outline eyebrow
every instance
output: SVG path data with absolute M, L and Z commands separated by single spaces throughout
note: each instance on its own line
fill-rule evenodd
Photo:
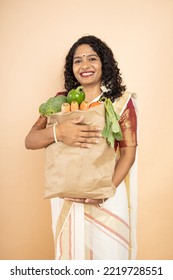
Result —
M 98 57 L 98 55 L 96 54 L 88 54 L 90 55 L 86 55 L 86 57 L 90 57 L 93 56 Z M 82 58 L 84 56 L 82 55 L 80 56 L 75 56 L 73 59 L 73 60 L 78 58 Z

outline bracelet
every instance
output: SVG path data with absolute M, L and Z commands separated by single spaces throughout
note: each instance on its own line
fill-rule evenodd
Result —
M 53 127 L 53 134 L 55 143 L 59 143 L 58 142 L 56 135 L 56 125 L 58 124 L 54 124 Z

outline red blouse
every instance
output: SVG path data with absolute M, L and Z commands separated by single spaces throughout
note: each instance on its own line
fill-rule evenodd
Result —
M 137 119 L 135 109 L 132 100 L 130 99 L 126 107 L 126 108 L 120 118 L 119 122 L 123 135 L 123 140 L 119 141 L 115 141 L 115 146 L 114 144 L 115 150 L 116 150 L 118 146 L 121 148 L 130 146 L 134 147 L 137 146 Z

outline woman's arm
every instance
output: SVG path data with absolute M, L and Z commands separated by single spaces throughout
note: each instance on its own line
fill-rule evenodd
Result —
M 119 159 L 116 164 L 112 180 L 116 188 L 122 182 L 128 173 L 135 160 L 136 151 L 136 147 L 123 147 L 125 148 L 120 148 L 120 155 Z
M 113 182 L 116 187 L 122 182 L 128 173 L 135 160 L 137 143 L 137 119 L 135 109 L 132 100 L 130 99 L 125 110 L 124 111 L 121 117 L 119 122 L 123 135 L 123 140 L 119 141 L 119 143 L 115 142 L 115 149 L 119 146 L 120 155 L 118 160 L 116 164 L 113 176 Z
M 32 127 L 30 131 L 26 137 L 25 140 L 25 147 L 28 149 L 34 150 L 44 148 L 49 145 L 53 143 L 54 141 L 53 131 L 51 127 L 42 129 L 38 127 Z
M 95 144 L 99 142 L 98 138 L 102 136 L 100 134 L 102 129 L 97 126 L 85 125 L 80 125 L 80 124 L 83 120 L 83 116 L 72 121 L 66 122 L 62 124 L 58 124 L 56 127 L 56 134 L 57 140 L 62 142 L 68 145 L 75 146 L 83 148 L 89 148 L 91 144 Z M 25 139 L 25 147 L 28 149 L 33 149 L 31 150 L 44 148 L 55 142 L 54 141 L 53 128 L 51 127 L 46 127 L 47 122 L 47 118 L 40 116 L 39 118 L 32 128 L 28 134 Z

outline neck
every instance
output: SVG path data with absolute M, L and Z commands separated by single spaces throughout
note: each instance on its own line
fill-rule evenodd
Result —
M 95 86 L 84 86 L 84 90 L 86 98 L 84 99 L 89 102 L 90 102 L 95 98 L 101 94 L 100 84 L 99 86 L 97 85 Z

